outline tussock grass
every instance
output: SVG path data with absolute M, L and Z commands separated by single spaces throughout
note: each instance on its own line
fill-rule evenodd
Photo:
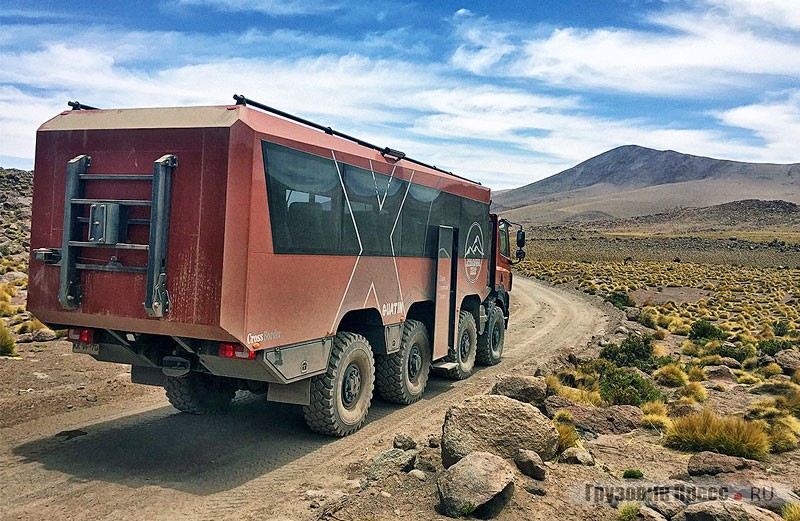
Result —
M 794 373 L 791 380 L 794 383 L 798 385 L 800 385 L 800 369 L 799 369 L 794 372 Z
M 632 521 L 642 506 L 642 502 L 631 502 L 627 501 L 619 504 L 618 508 L 617 517 L 616 516 L 617 521 Z
M 604 405 L 604 401 L 599 392 L 587 390 L 571 387 L 564 385 L 558 377 L 554 375 L 548 375 L 545 379 L 548 395 L 558 395 L 576 402 L 583 403 L 596 406 L 600 406 Z
M 642 427 L 656 430 L 660 431 L 664 431 L 672 426 L 672 420 L 665 415 L 651 414 L 645 414 L 640 422 Z
M 769 380 L 771 381 L 766 381 L 753 387 L 749 392 L 756 394 L 763 394 L 786 395 L 796 393 L 800 393 L 800 385 L 794 383 L 790 381 L 777 381 Z
M 559 454 L 568 448 L 578 446 L 580 439 L 580 437 L 574 425 L 563 423 L 556 423 L 555 425 L 558 432 L 558 444 L 557 451 Z
M 707 379 L 707 375 L 702 367 L 693 366 L 689 368 L 688 375 L 689 381 L 696 382 L 704 381 Z
M 658 400 L 643 403 L 640 407 L 645 415 L 651 415 L 666 416 L 668 412 L 667 408 L 663 401 Z
M 690 382 L 677 391 L 676 395 L 680 397 L 687 398 L 699 402 L 704 402 L 707 398 L 707 392 L 704 386 L 698 382 Z
M 683 387 L 689 380 L 688 376 L 679 366 L 672 364 L 661 367 L 653 372 L 653 377 L 657 383 L 669 387 Z
M 791 503 L 784 505 L 781 511 L 781 515 L 785 521 L 800 521 L 800 503 Z
M 783 370 L 778 364 L 773 362 L 759 369 L 758 372 L 766 378 L 776 375 L 783 374 Z
M 0 355 L 9 356 L 16 356 L 16 343 L 10 329 L 6 326 L 4 321 L 0 320 Z
M 667 429 L 664 440 L 666 446 L 673 448 L 688 451 L 712 451 L 734 456 L 739 456 L 754 459 L 762 459 L 770 450 L 770 443 L 769 436 L 762 424 L 750 422 L 738 417 L 719 417 L 708 408 L 700 412 L 674 419 L 672 426 Z
M 756 384 L 762 381 L 761 379 L 756 376 L 752 374 L 743 372 L 737 379 L 737 383 L 748 385 Z

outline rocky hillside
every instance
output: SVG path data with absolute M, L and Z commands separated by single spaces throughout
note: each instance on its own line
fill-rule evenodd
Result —
M 3 265 L 13 262 L 17 264 L 26 256 L 29 246 L 32 188 L 33 172 L 0 168 L 0 257 L 3 261 Z

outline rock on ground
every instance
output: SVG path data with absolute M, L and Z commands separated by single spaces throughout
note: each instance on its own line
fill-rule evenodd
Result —
M 710 475 L 715 475 L 723 473 L 730 473 L 759 466 L 757 462 L 739 457 L 724 455 L 708 451 L 704 451 L 693 455 L 689 460 L 687 465 L 689 475 L 693 476 Z
M 710 365 L 704 367 L 704 369 L 708 379 L 712 380 L 715 379 L 725 379 L 730 380 L 736 382 L 737 378 L 730 368 L 724 365 Z
M 561 399 L 555 399 L 551 396 L 546 399 L 544 404 L 548 416 L 554 416 L 557 411 L 562 410 L 568 411 L 572 418 L 572 422 L 579 431 L 590 432 L 596 434 L 622 434 L 630 432 L 636 429 L 640 426 L 643 416 L 641 409 L 637 407 L 628 405 L 618 405 L 606 407 L 597 407 L 586 405 L 576 404 L 570 401 L 565 402 Z
M 45 328 L 34 331 L 32 335 L 32 340 L 36 342 L 43 342 L 55 340 L 57 337 L 56 333 L 52 330 L 48 328 Z
M 393 447 L 399 449 L 403 450 L 407 450 L 416 449 L 417 445 L 416 441 L 408 435 L 401 433 L 400 434 L 396 434 L 393 440 Z
M 660 513 L 646 506 L 642 506 L 636 514 L 633 519 L 639 521 L 667 521 L 667 518 Z
M 509 486 L 513 490 L 514 471 L 506 461 L 496 455 L 485 452 L 472 452 L 456 463 L 442 474 L 437 482 L 441 513 L 450 517 L 457 517 L 469 515 L 488 503 L 504 492 Z
M 490 394 L 497 395 L 502 395 L 525 403 L 538 404 L 542 403 L 546 399 L 547 387 L 544 378 L 531 376 L 517 375 L 507 375 L 500 378 L 493 388 Z
M 563 463 L 589 466 L 593 466 L 595 463 L 593 456 L 587 451 L 578 447 L 569 447 L 563 451 L 559 458 L 559 462 Z
M 784 371 L 792 373 L 800 368 L 800 351 L 793 349 L 788 349 L 776 353 L 774 357 L 776 362 Z
M 544 480 L 546 475 L 546 468 L 540 456 L 535 451 L 523 449 L 520 449 L 515 458 L 515 463 L 522 473 L 532 478 L 539 480 Z
M 371 480 L 378 480 L 397 472 L 406 472 L 412 470 L 414 467 L 417 455 L 415 451 L 406 451 L 396 448 L 392 448 L 381 453 L 374 457 L 367 467 L 366 474 L 367 478 Z
M 783 519 L 773 512 L 745 503 L 732 500 L 725 500 L 723 501 L 711 501 L 693 504 L 689 506 L 681 512 L 671 519 L 674 521 L 743 521 L 747 520 L 754 521 L 780 521 Z
M 535 407 L 504 396 L 495 395 L 474 396 L 459 404 L 451 406 L 446 413 L 442 436 L 442 462 L 445 467 L 449 467 L 471 452 L 480 451 L 490 452 L 504 458 L 513 459 L 520 448 L 536 451 L 544 460 L 552 459 L 555 455 L 558 442 L 558 433 L 553 423 Z

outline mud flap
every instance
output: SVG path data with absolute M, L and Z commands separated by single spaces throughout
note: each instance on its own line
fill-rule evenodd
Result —
M 310 379 L 306 379 L 290 384 L 276 384 L 270 383 L 268 387 L 267 396 L 267 400 L 269 401 L 302 405 L 310 405 Z

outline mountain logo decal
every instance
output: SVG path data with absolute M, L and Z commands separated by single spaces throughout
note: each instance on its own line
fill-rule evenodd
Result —
M 482 226 L 477 222 L 473 222 L 469 228 L 466 236 L 465 245 L 465 273 L 467 280 L 471 283 L 475 283 L 478 279 L 481 273 L 485 254 L 485 241 Z

